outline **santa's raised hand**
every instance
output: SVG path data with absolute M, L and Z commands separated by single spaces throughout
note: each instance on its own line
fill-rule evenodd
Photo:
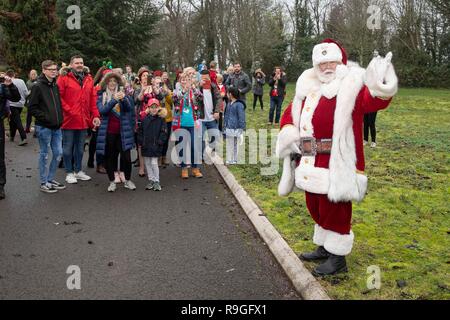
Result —
M 392 52 L 389 52 L 384 58 L 380 56 L 374 57 L 368 66 L 366 70 L 365 79 L 365 83 L 374 97 L 386 98 L 390 98 L 394 96 L 397 92 L 398 88 L 398 79 L 391 61 L 393 56 Z

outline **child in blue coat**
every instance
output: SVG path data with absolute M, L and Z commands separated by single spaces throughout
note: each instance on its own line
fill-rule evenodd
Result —
M 233 165 L 238 163 L 238 152 L 239 150 L 238 143 L 243 137 L 244 132 L 246 128 L 245 102 L 239 100 L 240 93 L 236 87 L 229 87 L 228 90 L 228 95 L 229 103 L 225 109 L 224 118 L 224 131 L 226 139 L 226 165 Z

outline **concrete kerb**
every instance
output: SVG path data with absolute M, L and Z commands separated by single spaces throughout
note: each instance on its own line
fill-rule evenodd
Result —
M 209 157 L 212 162 L 252 223 L 293 284 L 295 288 L 302 298 L 306 300 L 331 300 L 327 293 L 320 284 L 306 268 L 286 242 L 270 222 L 261 210 L 245 190 L 237 181 L 234 176 L 223 163 L 222 159 L 217 155 L 213 157 Z

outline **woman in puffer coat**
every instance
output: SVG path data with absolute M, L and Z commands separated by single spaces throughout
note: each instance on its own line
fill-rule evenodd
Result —
M 117 187 L 115 182 L 115 177 L 114 173 L 118 167 L 118 157 L 121 157 L 126 180 L 124 186 L 130 190 L 135 190 L 136 186 L 131 180 L 132 163 L 131 162 L 131 150 L 135 144 L 134 133 L 134 103 L 132 98 L 128 96 L 123 92 L 124 84 L 122 77 L 118 74 L 114 73 L 107 73 L 101 83 L 101 89 L 98 93 L 97 107 L 102 117 L 102 122 L 98 131 L 97 146 L 97 152 L 105 157 L 105 165 L 110 183 L 108 188 L 108 192 L 115 192 Z

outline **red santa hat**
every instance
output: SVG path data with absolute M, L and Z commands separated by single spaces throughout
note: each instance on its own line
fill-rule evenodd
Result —
M 333 62 L 335 61 L 340 62 L 345 65 L 347 65 L 347 55 L 345 49 L 338 43 L 335 40 L 327 38 L 321 43 L 315 46 L 313 50 L 313 65 L 316 66 L 321 63 L 328 62 Z

